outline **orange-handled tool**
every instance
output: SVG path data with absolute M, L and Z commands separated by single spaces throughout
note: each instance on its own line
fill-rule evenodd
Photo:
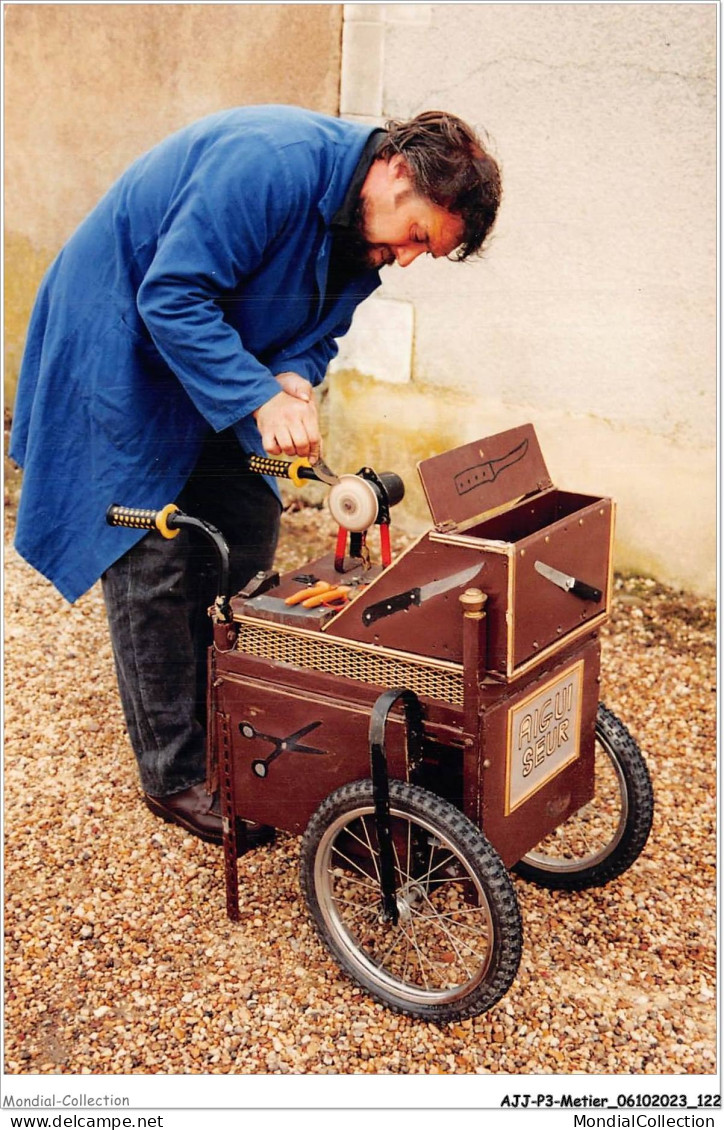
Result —
M 329 582 L 323 581 L 319 581 L 312 586 L 305 588 L 290 596 L 285 599 L 285 604 L 290 605 L 295 605 L 301 603 L 306 604 L 307 599 L 314 596 L 323 594 L 334 587 Z
M 339 599 L 348 600 L 351 586 L 340 586 L 332 587 L 330 586 L 327 590 L 313 595 L 308 595 L 308 597 L 302 601 L 302 606 L 306 608 L 313 608 L 323 604 L 327 604 Z

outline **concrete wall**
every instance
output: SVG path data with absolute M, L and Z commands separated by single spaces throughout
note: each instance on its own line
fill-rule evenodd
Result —
M 230 106 L 263 102 L 290 102 L 331 113 L 338 111 L 342 11 L 340 5 L 152 4 L 57 4 L 7 5 L 5 12 L 5 222 L 6 399 L 11 403 L 30 310 L 42 274 L 67 237 L 112 182 L 132 160 L 170 132 L 199 117 Z
M 715 592 L 716 384 L 716 4 L 391 4 L 345 6 L 341 113 L 377 122 L 434 108 L 449 109 L 488 131 L 503 169 L 504 201 L 493 240 L 482 262 L 459 264 L 419 261 L 406 271 L 388 267 L 383 292 L 361 308 L 345 343 L 328 396 L 331 442 L 329 462 L 351 470 L 364 462 L 399 471 L 413 484 L 415 459 L 529 420 L 535 424 L 552 477 L 559 486 L 612 495 L 619 501 L 616 564 L 701 593 Z M 419 489 L 406 502 L 407 523 L 423 522 L 428 514 Z

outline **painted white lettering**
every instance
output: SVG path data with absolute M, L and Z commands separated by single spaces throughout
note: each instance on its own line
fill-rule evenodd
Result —
M 566 686 L 561 689 L 556 691 L 555 700 L 555 716 L 557 720 L 562 719 L 572 709 L 573 693 L 573 683 L 569 682 Z

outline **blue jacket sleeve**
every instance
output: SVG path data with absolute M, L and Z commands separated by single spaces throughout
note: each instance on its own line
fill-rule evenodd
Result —
M 294 372 L 307 379 L 315 387 L 323 382 L 330 361 L 337 355 L 338 347 L 335 338 L 343 336 L 349 328 L 350 320 L 348 319 L 328 335 L 304 351 L 296 355 L 285 354 L 283 358 L 270 360 L 269 370 L 276 375 L 288 371 Z
M 138 292 L 137 306 L 159 352 L 183 385 L 193 404 L 217 432 L 250 414 L 280 390 L 272 372 L 246 349 L 237 331 L 225 321 L 218 300 L 236 288 L 262 263 L 270 242 L 283 236 L 285 226 L 292 222 L 299 192 L 278 153 L 259 138 L 240 140 L 223 137 L 210 147 L 172 200 L 162 224 L 155 253 Z

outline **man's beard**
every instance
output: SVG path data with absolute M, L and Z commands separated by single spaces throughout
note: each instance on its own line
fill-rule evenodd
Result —
M 345 273 L 352 275 L 360 272 L 378 269 L 395 259 L 391 255 L 380 258 L 381 246 L 371 244 L 366 237 L 368 208 L 366 201 L 360 196 L 355 209 L 350 227 L 339 233 L 337 246 L 340 264 Z

